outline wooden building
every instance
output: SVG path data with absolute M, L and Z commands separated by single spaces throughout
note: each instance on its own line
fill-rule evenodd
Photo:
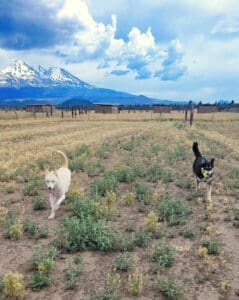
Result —
M 159 114 L 164 113 L 171 113 L 171 105 L 165 105 L 157 104 L 153 104 L 153 113 L 161 113 Z
M 52 114 L 52 113 L 55 109 L 55 107 L 51 104 L 29 104 L 31 105 L 27 105 L 25 109 L 27 111 L 25 112 L 40 113 L 47 113 Z
M 105 104 L 96 104 L 95 106 L 94 104 L 94 109 L 95 113 L 104 113 L 102 114 L 109 113 L 118 113 L 118 107 L 117 105 Z
M 211 113 L 218 112 L 218 107 L 215 105 L 199 105 L 198 108 L 198 113 Z

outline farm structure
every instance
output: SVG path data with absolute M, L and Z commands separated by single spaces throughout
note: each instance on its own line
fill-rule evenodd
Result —
M 170 105 L 164 105 L 154 104 L 153 107 L 153 113 L 161 113 L 159 114 L 164 113 L 171 113 L 171 109 L 172 109 Z
M 55 107 L 51 104 L 34 104 L 30 105 L 27 105 L 25 109 L 27 111 L 25 112 L 40 113 L 52 113 L 55 109 Z
M 95 114 L 96 113 L 118 113 L 118 107 L 117 105 L 103 104 L 96 104 L 94 107 Z
M 215 105 L 199 105 L 198 108 L 198 113 L 211 113 L 218 112 L 218 107 Z
M 238 112 L 239 114 L 239 104 L 232 104 L 228 106 L 222 111 L 227 112 Z

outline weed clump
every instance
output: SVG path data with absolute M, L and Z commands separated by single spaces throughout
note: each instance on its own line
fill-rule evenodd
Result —
M 161 197 L 161 198 L 160 202 L 158 206 L 159 220 L 167 222 L 170 226 L 178 225 L 181 224 L 185 223 L 185 220 L 187 216 L 191 213 L 191 211 L 190 207 L 179 200 L 173 200 L 169 197 L 168 193 L 164 193 Z
M 6 296 L 16 297 L 18 299 L 23 299 L 25 291 L 25 286 L 24 279 L 22 274 L 9 272 L 10 273 L 6 273 L 3 277 L 3 291 Z

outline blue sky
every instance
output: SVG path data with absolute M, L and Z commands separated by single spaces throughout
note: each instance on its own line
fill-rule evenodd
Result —
M 239 99 L 239 5 L 238 0 L 121 0 L 114 1 L 110 0 L 40 0 L 36 1 L 28 0 L 0 0 L 0 68 L 4 68 L 14 59 L 23 59 L 30 65 L 36 66 L 41 63 L 44 67 L 57 66 L 65 68 L 81 79 L 96 86 L 114 89 L 161 99 L 216 101 L 220 99 Z

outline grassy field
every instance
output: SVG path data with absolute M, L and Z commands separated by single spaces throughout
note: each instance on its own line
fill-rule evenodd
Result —
M 126 112 L 115 115 L 89 114 L 72 119 L 69 112 L 62 120 L 59 114 L 51 119 L 39 114 L 35 120 L 30 114 L 18 113 L 18 120 L 13 112 L 0 112 L 0 121 L 0 228 L 1 232 L 0 241 L 0 300 L 6 295 L 29 299 L 180 299 L 236 299 L 239 294 L 238 284 L 239 278 L 238 264 L 239 234 L 239 114 L 195 114 L 195 122 L 192 128 L 184 122 L 182 113 L 174 113 L 160 116 L 145 112 L 135 114 Z M 65 203 L 60 208 L 54 220 L 47 220 L 50 212 L 47 193 L 44 186 L 44 170 L 60 166 L 60 157 L 54 152 L 59 149 L 66 152 L 72 172 L 72 184 Z M 202 153 L 209 158 L 215 157 L 215 177 L 212 194 L 212 202 L 206 203 L 206 187 L 202 186 L 199 192 L 195 193 L 195 184 L 192 172 L 193 154 L 191 148 L 193 141 L 198 141 Z

